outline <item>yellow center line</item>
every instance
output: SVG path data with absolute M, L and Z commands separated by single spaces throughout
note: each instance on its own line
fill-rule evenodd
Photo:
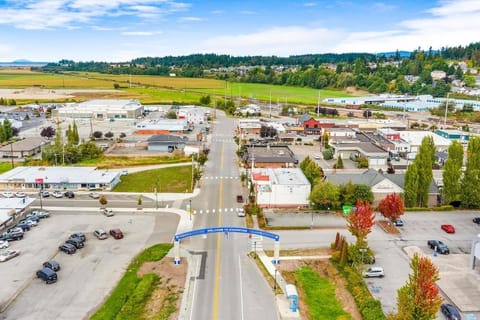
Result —
M 213 320 L 217 320 L 218 316 L 218 305 L 219 285 L 220 265 L 221 239 L 221 235 L 219 232 L 217 235 L 216 257 L 215 272 L 215 283 L 214 287 L 213 308 Z M 219 178 L 219 192 L 218 196 L 219 202 L 218 208 L 222 208 L 222 200 L 223 184 L 223 180 Z M 224 144 L 222 143 L 221 157 L 220 162 L 220 169 L 223 169 L 224 161 Z M 220 212 L 218 214 L 218 226 L 221 226 L 222 220 L 222 216 Z

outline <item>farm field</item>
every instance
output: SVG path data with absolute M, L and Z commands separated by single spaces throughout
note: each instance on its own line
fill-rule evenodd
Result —
M 223 100 L 225 97 L 234 99 L 239 98 L 266 102 L 271 99 L 272 103 L 278 103 L 317 104 L 319 96 L 321 100 L 330 97 L 344 97 L 353 96 L 344 91 L 328 90 L 320 90 L 309 88 L 263 84 L 231 82 L 213 79 L 136 75 L 117 75 L 81 72 L 71 72 L 63 74 L 53 74 L 30 72 L 23 70 L 9 70 L 1 69 L 0 74 L 0 88 L 19 88 L 38 87 L 46 89 L 105 89 L 112 90 L 115 84 L 120 85 L 119 93 L 122 98 L 137 98 L 144 104 L 167 103 L 177 102 L 182 103 L 198 103 L 201 96 L 208 94 Z M 78 99 L 88 99 L 89 95 L 85 93 L 78 93 Z M 116 98 L 111 93 L 105 98 Z M 95 94 L 93 98 L 102 98 Z

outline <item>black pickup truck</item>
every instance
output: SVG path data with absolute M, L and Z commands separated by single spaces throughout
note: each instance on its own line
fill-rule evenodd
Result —
M 433 249 L 442 254 L 450 254 L 448 246 L 443 243 L 442 241 L 438 240 L 428 240 L 428 242 L 427 243 L 430 248 Z

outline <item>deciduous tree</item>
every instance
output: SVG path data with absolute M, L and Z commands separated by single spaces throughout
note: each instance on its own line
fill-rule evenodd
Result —
M 388 195 L 380 201 L 378 208 L 381 213 L 384 217 L 388 219 L 392 222 L 395 222 L 400 216 L 404 214 L 404 206 L 403 199 L 395 193 Z
M 368 247 L 366 239 L 367 235 L 370 233 L 375 222 L 375 218 L 374 211 L 370 204 L 359 199 L 357 200 L 355 209 L 350 213 L 347 219 L 347 226 L 352 235 L 356 237 L 357 241 L 356 244 L 359 248 L 364 248 Z
M 442 302 L 436 282 L 440 279 L 438 270 L 428 257 L 420 257 L 416 252 L 410 264 L 412 272 L 409 276 L 406 284 L 398 290 L 397 307 L 398 312 L 390 318 L 396 320 L 431 320 L 435 319 L 440 308 Z
M 446 161 L 444 166 L 443 177 L 443 187 L 442 191 L 444 203 L 450 204 L 455 201 L 459 201 L 462 193 L 461 188 L 461 177 L 462 173 L 461 168 L 463 164 L 463 146 L 457 141 L 453 141 L 448 150 L 448 157 Z
M 337 207 L 338 202 L 339 190 L 337 186 L 327 181 L 318 181 L 313 188 L 312 192 L 310 194 L 310 200 L 316 208 L 322 209 L 326 209 L 333 208 Z
M 467 152 L 467 159 L 465 172 L 461 184 L 461 188 L 462 192 L 461 195 L 462 207 L 469 208 L 480 208 L 480 192 L 478 192 L 478 187 L 480 184 L 480 138 L 475 137 L 471 137 L 468 145 Z

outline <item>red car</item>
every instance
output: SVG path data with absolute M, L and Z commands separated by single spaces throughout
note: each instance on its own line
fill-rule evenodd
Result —
M 441 224 L 441 229 L 448 233 L 455 233 L 455 229 L 453 225 L 447 224 L 443 224 L 442 226 Z

